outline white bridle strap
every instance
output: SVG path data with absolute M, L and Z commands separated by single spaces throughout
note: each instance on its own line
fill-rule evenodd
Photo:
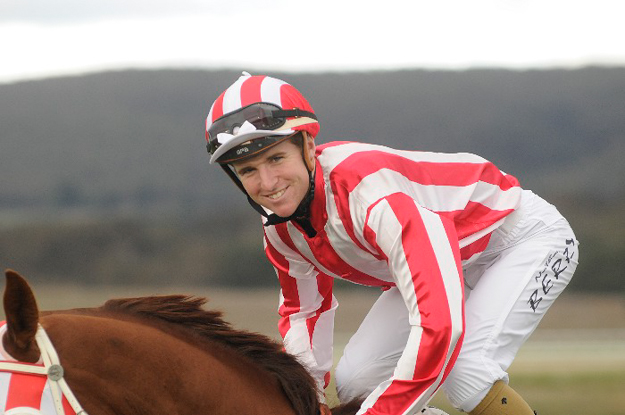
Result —
M 4 371 L 22 373 L 26 373 L 40 375 L 47 375 L 47 370 L 45 367 L 18 362 L 14 362 L 0 361 L 0 371 Z
M 65 413 L 62 402 L 63 395 L 77 415 L 88 415 L 86 411 L 81 406 L 65 380 L 63 368 L 60 364 L 59 358 L 47 334 L 41 325 L 39 325 L 35 338 L 41 353 L 41 358 L 43 362 L 43 367 L 41 366 L 18 362 L 0 362 L 0 371 L 6 371 L 39 375 L 48 377 L 49 383 L 57 414 L 58 415 L 65 415 Z

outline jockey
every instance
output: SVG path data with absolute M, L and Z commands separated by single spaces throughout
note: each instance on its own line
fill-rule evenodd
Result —
M 320 127 L 312 107 L 299 91 L 285 82 L 266 76 L 244 74 L 213 103 L 206 122 L 206 138 L 211 163 L 218 163 L 246 195 L 250 204 L 264 217 L 264 251 L 277 272 L 281 288 L 279 329 L 287 351 L 299 357 L 318 383 L 321 391 L 328 385 L 333 362 L 333 319 L 338 304 L 332 292 L 334 278 L 383 289 L 381 295 L 346 346 L 334 373 L 339 400 L 364 399 L 358 414 L 418 414 L 441 386 L 454 406 L 471 414 L 534 414 L 527 403 L 509 386 L 507 370 L 518 351 L 571 278 L 578 262 L 578 243 L 568 223 L 555 208 L 530 191 L 521 189 L 518 180 L 477 155 L 395 150 L 386 146 L 349 142 L 314 143 Z

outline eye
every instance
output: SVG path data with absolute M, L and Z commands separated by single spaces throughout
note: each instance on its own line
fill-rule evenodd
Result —
M 254 169 L 250 167 L 245 167 L 240 169 L 239 169 L 237 173 L 240 176 L 244 176 L 248 175 L 252 173 Z
M 269 160 L 272 162 L 277 162 L 283 159 L 284 157 L 281 155 L 274 155 L 269 158 Z

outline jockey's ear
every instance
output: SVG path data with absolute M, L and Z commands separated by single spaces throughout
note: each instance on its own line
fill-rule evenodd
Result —
M 303 150 L 303 156 L 307 169 L 311 172 L 313 172 L 315 167 L 315 152 L 316 148 L 314 138 L 307 133 L 306 131 L 302 131 L 303 139 L 303 144 L 302 142 Z

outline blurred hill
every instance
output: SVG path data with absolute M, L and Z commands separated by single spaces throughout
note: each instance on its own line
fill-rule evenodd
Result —
M 162 70 L 112 72 L 0 85 L 0 263 L 48 279 L 82 279 L 86 282 L 180 281 L 184 282 L 258 285 L 272 272 L 262 259 L 259 221 L 240 194 L 219 169 L 208 165 L 204 137 L 204 119 L 213 100 L 240 75 L 234 71 Z M 572 286 L 587 290 L 625 290 L 625 228 L 621 213 L 625 207 L 625 81 L 625 68 L 589 68 L 574 70 L 509 71 L 501 70 L 474 70 L 458 72 L 412 70 L 391 72 L 308 74 L 271 73 L 297 86 L 309 99 L 323 125 L 318 141 L 353 140 L 385 144 L 398 148 L 477 153 L 495 162 L 500 168 L 518 177 L 524 185 L 557 205 L 573 225 L 582 243 L 582 266 Z

